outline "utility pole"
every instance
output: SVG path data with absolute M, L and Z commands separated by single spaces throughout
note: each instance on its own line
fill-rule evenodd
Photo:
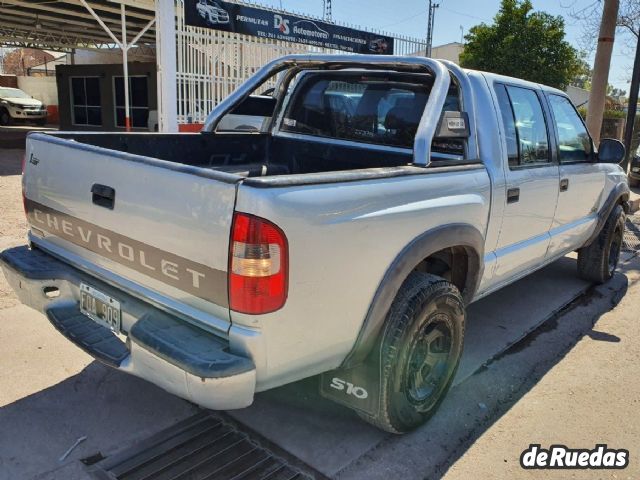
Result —
M 640 83 L 640 37 L 639 35 L 636 50 L 631 83 L 628 104 L 628 109 L 625 132 L 624 141 L 626 149 L 626 154 L 624 162 L 622 166 L 625 172 L 627 172 L 629 162 L 635 152 L 631 152 L 632 140 L 637 110 L 637 106 Z
M 432 0 L 429 0 L 429 8 L 427 32 L 427 37 L 425 53 L 425 57 L 432 57 L 432 44 L 434 23 L 435 15 L 435 11 L 440 5 L 432 2 Z
M 332 22 L 332 9 L 331 0 L 325 0 L 323 1 L 324 5 L 324 20 L 327 22 Z
M 619 0 L 605 0 L 604 5 L 603 14 L 600 27 L 594 66 L 591 90 L 589 97 L 587 120 L 587 126 L 596 145 L 599 143 L 603 117 L 611 58 L 614 41 L 619 5 Z

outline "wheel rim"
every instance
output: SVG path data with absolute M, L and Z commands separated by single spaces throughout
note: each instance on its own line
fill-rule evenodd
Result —
M 622 231 L 619 227 L 615 231 L 611 244 L 609 254 L 609 260 L 608 264 L 609 268 L 609 274 L 613 275 L 617 267 L 619 261 L 623 238 Z
M 428 410 L 438 399 L 446 386 L 450 373 L 451 358 L 453 351 L 452 333 L 449 318 L 443 314 L 437 314 L 423 327 L 412 343 L 409 354 L 409 367 L 407 373 L 407 394 L 411 403 L 419 405 L 422 410 Z

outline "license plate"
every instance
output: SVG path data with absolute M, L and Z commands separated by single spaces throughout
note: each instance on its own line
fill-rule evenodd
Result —
M 85 284 L 80 284 L 80 308 L 81 312 L 96 322 L 108 328 L 117 333 L 120 333 L 121 317 L 120 303 L 116 300 L 92 287 Z

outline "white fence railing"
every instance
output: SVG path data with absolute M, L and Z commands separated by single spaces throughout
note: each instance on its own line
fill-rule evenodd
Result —
M 293 53 L 344 53 L 307 45 L 262 38 L 227 32 L 185 25 L 183 0 L 176 0 L 177 23 L 176 27 L 177 43 L 177 80 L 178 124 L 203 123 L 207 115 L 217 103 L 227 96 L 259 68 L 274 58 Z M 357 26 L 338 23 L 343 26 L 365 30 L 394 38 L 394 53 L 398 55 L 409 55 L 420 50 L 424 51 L 426 46 L 424 40 L 391 34 L 369 29 L 363 29 Z

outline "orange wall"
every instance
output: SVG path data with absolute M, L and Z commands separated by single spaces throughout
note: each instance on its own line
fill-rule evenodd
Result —
M 193 123 L 189 124 L 180 124 L 178 125 L 179 129 L 179 132 L 200 132 L 204 124 L 200 123 Z
M 58 106 L 56 105 L 47 105 L 48 116 L 47 117 L 47 122 L 50 123 L 58 124 L 59 122 L 59 117 Z

